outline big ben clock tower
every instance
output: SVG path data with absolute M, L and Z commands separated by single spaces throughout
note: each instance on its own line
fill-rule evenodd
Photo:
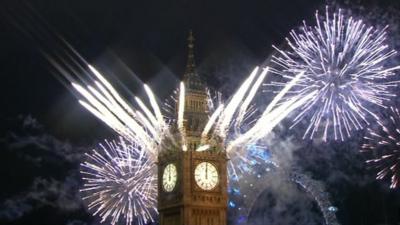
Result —
M 209 115 L 207 104 L 207 95 L 205 86 L 196 71 L 193 51 L 194 45 L 194 39 L 191 31 L 188 40 L 188 57 L 187 64 L 184 76 L 184 81 L 186 90 L 185 103 L 184 125 L 186 130 L 187 150 L 179 149 L 168 149 L 161 151 L 158 157 L 158 208 L 160 225 L 227 225 L 227 159 L 225 150 L 219 141 L 210 141 L 210 148 L 206 151 L 195 151 L 200 144 L 201 132 L 207 122 Z

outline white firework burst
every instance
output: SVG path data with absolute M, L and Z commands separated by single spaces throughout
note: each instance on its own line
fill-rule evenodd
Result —
M 362 146 L 361 151 L 367 153 L 369 158 L 366 163 L 379 171 L 378 172 L 375 179 L 385 179 L 390 177 L 391 183 L 390 188 L 396 188 L 400 186 L 400 110 L 391 106 L 389 113 L 386 117 L 386 120 L 382 119 L 378 120 L 376 128 L 368 128 L 368 132 L 364 139 L 365 142 Z
M 390 49 L 387 43 L 386 29 L 381 30 L 369 27 L 362 21 L 343 15 L 341 9 L 331 15 L 327 6 L 325 16 L 321 16 L 316 12 L 316 25 L 310 26 L 304 22 L 299 31 L 290 31 L 290 37 L 286 39 L 289 46 L 288 50 L 284 50 L 274 47 L 279 53 L 271 60 L 276 66 L 272 71 L 285 77 L 291 79 L 300 72 L 305 73 L 297 83 L 292 91 L 293 96 L 301 96 L 315 91 L 316 95 L 300 108 L 300 112 L 294 119 L 292 127 L 304 121 L 308 121 L 308 126 L 304 133 L 304 137 L 312 138 L 321 133 L 324 141 L 332 137 L 336 140 L 343 140 L 351 135 L 352 131 L 361 129 L 368 124 L 371 118 L 376 119 L 376 115 L 372 109 L 373 106 L 385 107 L 385 102 L 394 96 L 390 89 L 398 83 L 393 71 L 400 68 L 399 66 L 392 67 L 387 65 L 388 59 L 395 55 L 396 51 Z M 286 85 L 282 82 L 277 82 L 273 85 Z
M 87 158 L 81 165 L 81 172 L 84 183 L 84 187 L 80 190 L 83 198 L 93 215 L 99 215 L 102 219 L 101 223 L 107 220 L 112 224 L 116 224 L 120 221 L 125 221 L 127 225 L 134 224 L 142 225 L 154 221 L 153 217 L 156 213 L 157 194 L 156 169 L 153 162 L 149 160 L 146 152 L 141 146 L 134 142 L 130 142 L 121 138 L 117 141 L 106 141 L 105 145 L 101 144 L 99 149 L 95 149 L 90 153 L 86 154 Z

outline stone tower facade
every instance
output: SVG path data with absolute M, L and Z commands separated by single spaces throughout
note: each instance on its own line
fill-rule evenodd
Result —
M 186 128 L 187 152 L 180 149 L 173 149 L 161 152 L 158 157 L 158 209 L 160 220 L 160 225 L 227 225 L 227 160 L 226 153 L 221 144 L 215 141 L 211 145 L 209 149 L 205 151 L 196 151 L 200 144 L 201 137 L 201 133 L 208 120 L 209 114 L 207 104 L 207 95 L 206 88 L 196 71 L 194 56 L 194 37 L 190 31 L 188 41 L 188 58 L 184 78 L 186 92 L 185 99 L 184 128 Z

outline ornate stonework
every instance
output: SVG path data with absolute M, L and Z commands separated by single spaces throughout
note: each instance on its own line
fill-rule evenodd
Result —
M 199 152 L 194 150 L 200 145 L 201 132 L 205 125 L 209 117 L 207 105 L 207 98 L 206 87 L 202 82 L 196 71 L 193 51 L 194 45 L 194 38 L 191 31 L 188 40 L 188 59 L 184 79 L 186 89 L 185 106 L 184 123 L 186 130 L 188 151 L 183 151 L 180 149 L 166 151 L 159 154 L 158 159 L 158 175 L 159 179 L 158 188 L 158 208 L 160 219 L 160 225 L 227 225 L 227 203 L 228 199 L 227 192 L 227 158 L 224 149 L 221 149 L 221 145 L 215 142 L 209 142 L 213 145 L 210 150 Z M 194 176 L 196 166 L 203 162 L 207 162 L 218 170 L 218 182 L 214 188 L 210 190 L 205 190 L 197 185 Z M 170 192 L 166 192 L 163 188 L 161 178 L 163 176 L 164 168 L 172 162 L 177 168 L 177 180 L 174 190 Z

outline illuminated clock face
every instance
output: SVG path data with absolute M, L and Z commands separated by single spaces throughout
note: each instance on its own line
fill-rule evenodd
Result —
M 173 164 L 168 164 L 164 169 L 162 180 L 163 187 L 166 192 L 171 192 L 175 188 L 177 179 L 177 170 L 175 165 Z
M 202 162 L 196 166 L 194 173 L 195 180 L 198 186 L 203 189 L 206 190 L 211 190 L 217 186 L 219 178 L 217 169 L 214 165 L 208 162 Z

